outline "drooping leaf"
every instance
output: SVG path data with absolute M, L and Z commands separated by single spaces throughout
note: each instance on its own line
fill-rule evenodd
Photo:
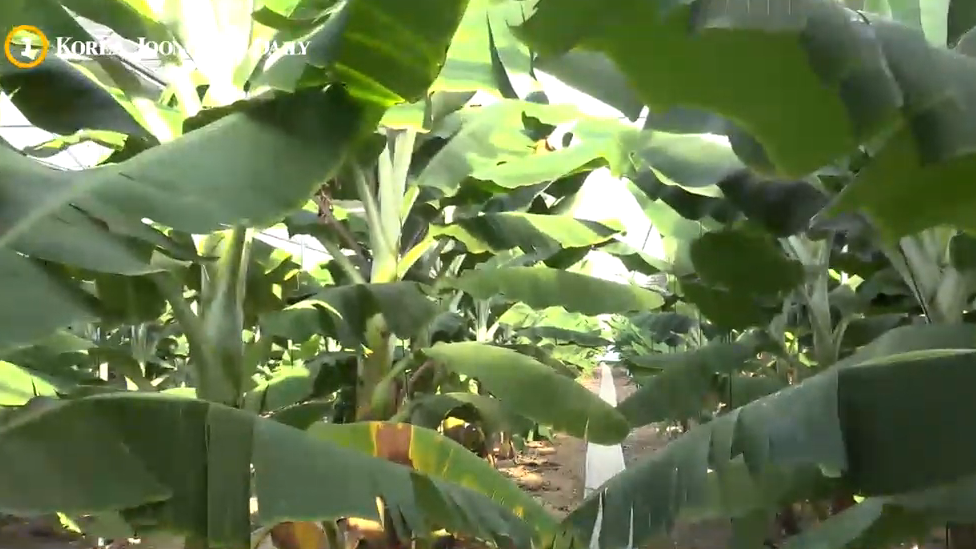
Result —
M 718 387 L 715 378 L 716 374 L 729 374 L 740 370 L 748 359 L 756 354 L 758 341 L 746 340 L 730 343 L 713 342 L 700 348 L 682 353 L 644 355 L 642 365 L 655 366 L 663 371 L 646 380 L 642 387 L 621 402 L 617 407 L 634 428 L 656 422 L 685 420 L 698 413 L 704 406 L 706 397 L 716 391 Z
M 635 285 L 629 285 L 571 272 L 543 267 L 507 267 L 496 269 L 482 269 L 467 271 L 458 278 L 447 283 L 481 299 L 488 299 L 496 295 L 503 295 L 538 309 L 559 305 L 568 311 L 591 315 L 656 309 L 664 304 L 664 299 L 658 294 Z
M 0 361 L 0 406 L 21 406 L 35 396 L 56 397 L 58 392 L 58 383 L 44 375 L 29 370 L 8 362 Z
M 623 229 L 617 224 L 601 223 L 564 216 L 507 212 L 481 215 L 458 220 L 451 224 L 432 226 L 430 233 L 432 237 L 445 236 L 462 242 L 470 253 L 501 252 L 518 247 L 527 253 L 536 252 L 542 254 L 552 253 L 564 248 L 581 248 L 609 242 L 614 235 Z
M 635 544 L 667 531 L 676 518 L 739 517 L 786 494 L 810 493 L 810 482 L 838 476 L 856 493 L 879 496 L 897 494 L 953 481 L 973 473 L 969 453 L 976 454 L 976 447 L 957 438 L 958 417 L 968 417 L 975 405 L 960 387 L 973 373 L 976 327 L 964 325 L 920 325 L 897 328 L 819 375 L 734 410 L 692 430 L 668 446 L 620 474 L 588 498 L 566 518 L 582 532 L 591 532 L 597 517 L 598 507 L 602 507 L 601 544 L 626 543 L 632 516 L 652 517 L 650 521 L 633 521 Z M 933 453 L 944 447 L 947 453 Z
M 101 311 L 97 300 L 77 286 L 75 281 L 61 273 L 8 249 L 0 249 L 0 273 L 2 280 L 0 287 L 0 309 L 3 313 L 2 322 L 5 328 L 0 335 L 0 347 L 23 344 L 50 334 L 56 330 L 78 323 L 95 321 Z M 32 310 L 33 314 L 25 316 L 23 312 Z
M 745 4 L 723 4 L 700 1 L 659 4 L 632 3 L 610 11 L 594 0 L 576 0 L 570 3 L 542 0 L 534 5 L 516 32 L 543 56 L 556 56 L 580 45 L 606 54 L 627 75 L 641 99 L 652 108 L 695 107 L 729 118 L 762 149 L 763 155 L 750 154 L 755 168 L 786 177 L 800 177 L 853 154 L 858 145 L 873 141 L 871 158 L 829 212 L 865 210 L 890 239 L 948 222 L 972 230 L 971 211 L 976 195 L 968 183 L 976 169 L 972 154 L 975 137 L 971 121 L 976 84 L 971 77 L 973 59 L 928 43 L 921 32 L 879 16 L 854 14 L 839 2 L 828 0 L 775 0 L 764 10 L 749 9 Z M 939 192 L 932 192 L 931 181 L 939 181 Z M 783 85 L 761 85 L 773 81 Z
M 315 423 L 323 420 L 323 418 L 331 417 L 335 409 L 335 402 L 326 400 L 310 400 L 312 401 L 303 402 L 281 408 L 269 414 L 269 418 L 284 424 L 301 430 L 305 430 Z
M 330 287 L 303 301 L 267 315 L 262 320 L 262 324 L 271 334 L 283 336 L 298 341 L 306 340 L 314 334 L 324 332 L 354 346 L 361 342 L 367 320 L 375 314 L 381 313 L 394 333 L 403 338 L 411 337 L 427 326 L 437 313 L 436 304 L 430 300 L 422 285 L 415 282 L 395 282 L 379 284 L 359 284 Z
M 111 131 L 156 143 L 154 136 L 133 117 L 113 94 L 70 63 L 51 54 L 39 66 L 28 69 L 13 68 L 5 59 L 0 65 L 0 88 L 10 96 L 13 104 L 33 125 L 55 134 L 70 135 L 82 130 L 96 130 Z
M 260 525 L 271 525 L 293 520 L 331 520 L 351 516 L 380 521 L 375 500 L 378 496 L 407 529 L 427 533 L 434 525 L 486 539 L 508 538 L 519 547 L 528 545 L 531 534 L 519 518 L 480 493 L 424 475 L 404 466 L 364 454 L 253 414 L 198 400 L 178 397 L 127 393 L 89 397 L 26 409 L 0 426 L 0 453 L 6 466 L 0 472 L 0 509 L 7 513 L 34 514 L 60 512 L 79 514 L 125 509 L 126 518 L 198 535 L 212 544 L 246 544 L 249 537 L 248 500 L 252 464 Z
M 127 235 L 124 228 L 120 234 L 108 229 L 102 220 L 96 219 L 69 205 L 46 217 L 47 222 L 36 226 L 31 230 L 22 232 L 10 244 L 11 248 L 34 258 L 56 262 L 92 271 L 124 275 L 140 275 L 172 269 L 181 265 L 178 261 L 160 254 L 155 246 L 161 244 L 171 249 L 178 247 L 164 235 L 152 227 L 146 226 L 144 231 L 137 231 L 137 235 Z M 9 221 L 12 225 L 18 222 L 25 211 L 37 206 L 36 196 L 7 194 L 7 203 L 0 210 L 0 220 Z
M 314 382 L 319 370 L 319 365 L 310 366 L 282 366 L 276 369 L 272 377 L 259 384 L 244 395 L 244 409 L 258 413 L 273 411 L 293 405 L 312 395 L 314 388 Z
M 707 233 L 691 243 L 690 253 L 693 264 L 702 280 L 710 284 L 723 286 L 731 291 L 755 295 L 778 295 L 788 291 L 802 282 L 804 274 L 803 267 L 799 262 L 789 259 L 772 239 L 761 233 L 742 230 L 725 230 Z
M 637 120 L 644 105 L 629 86 L 625 78 L 605 56 L 583 50 L 574 50 L 559 56 L 550 58 L 542 58 L 536 61 L 537 69 L 554 76 L 569 86 L 617 109 L 631 120 Z
M 444 196 L 452 196 L 458 193 L 464 180 L 470 178 L 491 182 L 509 189 L 555 179 L 570 172 L 590 159 L 584 159 L 573 165 L 562 165 L 539 158 L 544 153 L 537 153 L 536 143 L 542 136 L 532 134 L 526 121 L 527 117 L 552 125 L 572 121 L 580 115 L 575 108 L 567 105 L 543 105 L 513 100 L 504 100 L 487 106 L 468 109 L 458 114 L 459 128 L 443 148 L 434 155 L 417 178 L 416 185 L 435 189 Z
M 228 224 L 272 221 L 307 198 L 314 187 L 336 170 L 363 132 L 371 130 L 376 121 L 339 88 L 331 88 L 325 92 L 313 91 L 256 100 L 213 124 L 117 164 L 69 173 L 39 165 L 1 146 L 0 153 L 4 158 L 4 177 L 0 178 L 0 193 L 11 196 L 23 209 L 11 215 L 0 240 L 9 244 L 71 202 L 95 217 L 147 219 L 190 233 L 205 233 Z M 32 185 L 20 184 L 29 179 Z
M 726 198 L 736 206 L 749 219 L 760 225 L 777 237 L 784 237 L 808 230 L 811 219 L 828 203 L 828 199 L 822 192 L 804 181 L 781 181 L 762 179 L 747 171 L 741 171 L 723 180 L 719 186 Z
M 526 328 L 518 331 L 518 335 L 534 339 L 549 339 L 573 343 L 580 346 L 589 347 L 602 347 L 610 345 L 611 342 L 597 334 L 548 326 Z
M 401 423 L 366 422 L 342 425 L 321 423 L 313 426 L 308 431 L 310 435 L 381 458 L 405 465 L 431 477 L 454 483 L 478 492 L 509 509 L 517 516 L 522 517 L 541 539 L 545 539 L 558 530 L 558 522 L 536 501 L 488 463 L 456 442 L 430 429 Z
M 718 184 L 744 167 L 728 143 L 716 136 L 705 134 L 677 134 L 658 131 L 654 132 L 646 131 L 649 136 L 648 142 L 634 152 L 638 165 L 637 170 L 649 169 L 660 179 L 671 185 L 677 185 L 702 195 L 717 196 L 715 192 L 707 188 Z
M 438 344 L 424 350 L 425 354 L 457 373 L 477 378 L 489 392 L 513 411 L 540 423 L 550 425 L 556 430 L 600 444 L 614 444 L 622 440 L 628 433 L 626 421 L 615 409 L 583 386 L 529 357 L 508 349 L 474 342 Z
M 337 11 L 326 5 L 318 15 L 329 15 L 303 38 L 307 43 L 307 52 L 293 55 L 281 55 L 267 63 L 255 82 L 286 90 L 293 90 L 301 84 L 307 70 L 324 69 L 312 80 L 330 80 L 344 83 L 352 95 L 375 102 L 386 108 L 402 102 L 411 102 L 422 98 L 441 70 L 452 38 L 456 32 L 468 5 L 468 0 L 452 0 L 448 3 L 406 4 L 392 0 L 352 0 L 342 4 Z
M 497 400 L 488 396 L 473 393 L 456 392 L 448 393 L 428 394 L 410 402 L 410 423 L 433 429 L 437 428 L 450 414 L 470 422 L 477 420 L 484 424 L 486 431 L 494 431 L 507 430 L 513 432 L 521 432 L 534 426 L 533 422 L 506 409 L 504 405 Z M 470 420 L 466 419 L 465 407 L 474 412 Z
M 775 298 L 764 300 L 740 291 L 714 287 L 692 280 L 684 280 L 680 282 L 681 293 L 684 299 L 698 308 L 701 314 L 715 325 L 726 330 L 745 329 L 766 324 L 781 311 L 782 303 Z

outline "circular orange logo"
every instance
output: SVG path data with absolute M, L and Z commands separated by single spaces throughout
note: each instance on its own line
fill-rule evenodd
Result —
M 20 25 L 13 28 L 6 36 L 4 43 L 4 54 L 7 60 L 13 65 L 18 68 L 27 69 L 35 67 L 41 64 L 45 59 L 50 47 L 50 42 L 42 31 L 35 26 L 29 25 Z M 23 54 L 31 60 L 25 62 L 20 60 L 13 54 L 12 49 L 14 38 L 17 33 L 26 33 L 36 36 L 36 41 L 27 39 L 23 45 Z

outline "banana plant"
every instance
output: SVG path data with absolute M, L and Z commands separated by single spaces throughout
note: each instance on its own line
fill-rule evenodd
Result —
M 18 91 L 18 106 L 43 127 L 43 109 L 30 108 L 42 96 L 25 91 L 60 70 L 62 84 L 73 78 L 88 94 L 130 123 L 105 127 L 90 104 L 70 123 L 51 128 L 64 133 L 70 125 L 135 134 L 99 168 L 72 173 L 55 172 L 4 146 L 6 181 L 34 180 L 34 186 L 11 187 L 19 207 L 3 236 L 7 263 L 23 282 L 15 301 L 46 312 L 9 335 L 6 344 L 28 343 L 56 328 L 95 321 L 108 312 L 105 275 L 146 276 L 164 296 L 188 343 L 195 397 L 117 392 L 59 401 L 36 399 L 11 412 L 0 436 L 0 451 L 24 465 L 10 468 L 0 484 L 22 494 L 18 479 L 79 471 L 97 485 L 110 482 L 120 490 L 74 484 L 74 488 L 33 486 L 30 498 L 5 498 L 0 507 L 16 514 L 118 512 L 139 531 L 173 530 L 186 535 L 186 546 L 241 545 L 249 538 L 248 497 L 253 479 L 261 523 L 275 523 L 296 515 L 332 519 L 351 515 L 377 519 L 375 496 L 382 496 L 397 517 L 411 516 L 401 525 L 422 536 L 436 525 L 490 539 L 504 534 L 523 546 L 531 533 L 517 517 L 479 493 L 443 483 L 406 466 L 366 457 L 358 466 L 399 485 L 379 493 L 373 481 L 348 492 L 361 503 L 333 505 L 318 497 L 285 489 L 281 478 L 334 487 L 338 478 L 308 469 L 308 464 L 362 456 L 337 444 L 242 410 L 252 384 L 253 365 L 247 359 L 245 291 L 254 227 L 279 218 L 347 164 L 344 160 L 373 129 L 387 107 L 423 96 L 438 70 L 468 2 L 453 2 L 454 15 L 421 23 L 404 35 L 426 37 L 398 49 L 417 52 L 421 62 L 405 66 L 394 81 L 384 76 L 393 59 L 379 60 L 368 51 L 317 51 L 309 58 L 289 59 L 292 69 L 312 68 L 314 82 L 292 82 L 289 93 L 241 94 L 245 78 L 230 73 L 252 74 L 239 55 L 269 26 L 259 23 L 290 15 L 295 6 L 231 13 L 221 6 L 219 22 L 194 35 L 215 33 L 234 44 L 220 51 L 235 61 L 209 59 L 190 30 L 197 21 L 175 18 L 170 5 L 162 11 L 136 10 L 121 2 L 97 15 L 73 3 L 47 2 L 4 14 L 19 23 L 30 22 L 52 35 L 80 31 L 65 9 L 68 4 L 127 35 L 153 31 L 177 38 L 206 62 L 196 68 L 203 82 L 185 78 L 173 86 L 181 114 L 156 106 L 178 122 L 154 127 L 131 105 L 145 100 L 99 84 L 97 75 L 53 57 L 47 67 L 55 72 L 3 73 L 3 88 Z M 375 33 L 374 15 L 398 8 L 389 3 L 352 2 L 337 10 L 318 10 L 306 40 Z M 43 454 L 62 455 L 62 418 L 71 418 L 96 430 L 78 431 L 70 446 L 128 448 L 98 456 L 104 467 L 92 469 L 88 459 L 42 462 L 23 450 L 28 439 L 46 447 Z M 415 511 L 451 508 L 454 501 L 491 519 L 495 529 L 474 528 L 480 522 L 455 514 L 466 526 Z M 200 260 L 176 235 L 209 233 L 223 241 L 211 250 L 214 259 Z M 188 292 L 182 282 L 187 259 L 199 273 L 202 287 Z M 275 60 L 262 64 L 259 78 L 281 87 L 281 70 L 270 71 Z M 290 454 L 309 460 L 297 468 L 280 460 Z M 216 455 L 218 448 L 238 457 L 236 466 Z M 379 262 L 377 277 L 389 277 L 389 263 Z M 83 246 L 50 245 L 71 238 Z M 96 284 L 93 294 L 80 289 L 90 280 Z M 181 459 L 166 458 L 167 449 L 181 453 Z M 335 79 L 335 65 L 350 71 Z M 154 260 L 161 254 L 185 263 Z M 196 83 L 209 86 L 201 100 Z M 374 326 L 375 337 L 384 338 L 382 325 Z M 351 77 L 382 75 L 368 82 Z M 226 442 L 213 443 L 222 432 Z

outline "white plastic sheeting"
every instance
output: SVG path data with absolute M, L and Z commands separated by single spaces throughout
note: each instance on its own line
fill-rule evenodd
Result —
M 624 471 L 626 466 L 621 445 L 601 445 L 587 442 L 584 481 L 584 496 L 588 496 L 616 475 Z M 599 368 L 600 383 L 598 387 L 598 394 L 604 401 L 613 406 L 617 406 L 617 394 L 610 367 L 604 363 Z M 603 510 L 601 501 L 598 509 L 598 513 L 591 536 L 590 549 L 600 549 L 599 538 L 602 527 Z M 628 547 L 620 549 L 633 549 L 633 517 L 631 517 Z

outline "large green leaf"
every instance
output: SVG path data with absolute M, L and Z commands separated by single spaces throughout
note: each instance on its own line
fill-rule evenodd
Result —
M 30 258 L 25 257 L 9 249 L 0 249 L 0 270 L 2 282 L 0 286 L 0 322 L 5 328 L 0 334 L 0 347 L 27 343 L 73 324 L 95 321 L 101 312 L 100 304 L 93 296 L 79 288 L 74 281 L 63 274 Z M 24 315 L 25 311 L 31 311 L 30 315 Z
M 430 88 L 432 92 L 487 91 L 497 96 L 507 96 L 511 83 L 505 70 L 519 70 L 524 74 L 528 73 L 529 57 L 527 49 L 513 37 L 507 25 L 491 24 L 512 7 L 489 0 L 469 0 L 468 5 L 457 31 L 451 41 L 443 67 Z
M 156 246 L 161 245 L 175 250 L 178 246 L 162 233 L 147 225 L 134 236 L 113 232 L 98 220 L 71 206 L 66 206 L 48 216 L 45 223 L 38 224 L 34 229 L 22 233 L 10 242 L 10 248 L 38 259 L 56 262 L 96 272 L 129 275 L 139 275 L 171 269 L 180 266 L 178 262 L 159 253 Z M 7 204 L 0 208 L 0 219 L 10 217 L 13 224 L 32 207 L 37 207 L 37 194 L 31 193 L 7 194 Z
M 894 329 L 836 366 L 800 383 L 746 405 L 694 429 L 665 448 L 614 478 L 567 517 L 582 532 L 590 532 L 602 508 L 601 544 L 627 543 L 631 515 L 650 518 L 633 522 L 635 544 L 668 530 L 674 519 L 741 515 L 794 491 L 800 496 L 812 470 L 826 477 L 839 477 L 857 494 L 884 496 L 934 487 L 975 473 L 976 445 L 959 436 L 960 418 L 975 417 L 976 405 L 963 387 L 976 378 L 976 327 L 969 325 L 920 325 Z
M 472 423 L 479 422 L 486 432 L 508 431 L 517 433 L 526 431 L 535 426 L 534 422 L 507 409 L 496 399 L 489 396 L 466 392 L 451 392 L 424 395 L 411 401 L 402 415 L 409 418 L 409 423 L 432 429 L 438 428 L 447 417 L 456 417 Z
M 72 64 L 52 55 L 39 66 L 29 69 L 15 68 L 5 60 L 0 60 L 0 88 L 11 96 L 11 103 L 34 125 L 52 133 L 68 136 L 82 130 L 94 130 L 111 131 L 145 140 L 149 143 L 155 143 L 153 135 L 137 121 L 123 105 L 123 101 Z
M 804 279 L 803 265 L 797 261 L 787 258 L 776 241 L 762 233 L 740 229 L 736 230 L 731 229 L 706 233 L 691 243 L 690 251 L 691 259 L 700 278 L 707 283 L 725 288 L 734 292 L 752 295 L 782 295 L 799 285 Z
M 946 222 L 973 229 L 971 212 L 976 196 L 969 183 L 975 170 L 972 112 L 976 99 L 976 81 L 972 77 L 974 60 L 929 44 L 919 31 L 878 16 L 861 16 L 832 0 L 773 0 L 761 11 L 742 4 L 724 4 L 701 0 L 660 3 L 629 2 L 609 10 L 596 0 L 539 0 L 516 32 L 543 55 L 560 55 L 576 47 L 604 52 L 626 75 L 642 99 L 654 109 L 680 105 L 700 108 L 726 116 L 758 143 L 766 162 L 755 161 L 755 167 L 788 176 L 801 176 L 854 153 L 856 145 L 872 141 L 872 159 L 843 194 L 835 211 L 865 209 L 892 238 Z M 938 192 L 932 192 L 932 181 L 939 181 Z
M 430 232 L 432 237 L 449 237 L 463 243 L 470 253 L 498 252 L 519 248 L 527 253 L 535 252 L 550 254 L 564 248 L 581 248 L 609 242 L 623 228 L 617 223 L 603 223 L 586 220 L 581 220 L 566 216 L 506 212 L 480 215 L 458 220 L 450 224 L 432 226 Z
M 58 383 L 46 376 L 4 361 L 0 361 L 0 406 L 21 406 L 35 396 L 42 396 L 53 397 L 57 395 L 58 389 Z
M 379 103 L 385 107 L 422 98 L 441 70 L 452 39 L 468 6 L 468 0 L 423 0 L 419 3 L 404 3 L 397 0 L 347 0 L 337 10 L 328 5 L 317 14 L 329 16 L 300 39 L 307 43 L 307 54 L 280 55 L 267 64 L 257 82 L 288 90 L 294 90 L 306 76 L 307 67 L 326 69 L 324 73 L 311 77 L 311 81 L 327 79 L 344 83 L 353 95 Z
M 627 81 L 608 58 L 597 53 L 579 50 L 575 50 L 559 56 L 550 58 L 541 58 L 536 61 L 537 69 L 554 76 L 569 86 L 617 109 L 631 120 L 637 120 L 644 106 L 643 102 L 635 94 Z
M 558 523 L 540 504 L 486 461 L 452 440 L 431 429 L 400 423 L 367 422 L 341 425 L 321 423 L 312 426 L 309 430 L 311 436 L 323 439 L 379 457 L 410 466 L 425 475 L 460 485 L 483 494 L 525 520 L 527 525 L 537 532 L 539 539 L 547 539 L 559 529 Z
M 634 428 L 656 422 L 684 420 L 694 416 L 703 408 L 707 396 L 715 392 L 719 387 L 715 379 L 717 374 L 730 374 L 740 370 L 748 360 L 756 355 L 759 341 L 749 337 L 748 339 L 730 343 L 712 342 L 705 346 L 688 352 L 669 354 L 659 353 L 640 357 L 642 366 L 660 368 L 661 372 L 645 381 L 642 387 L 621 402 L 617 407 Z
M 715 325 L 726 330 L 745 329 L 766 324 L 782 311 L 782 300 L 776 297 L 763 298 L 739 291 L 718 287 L 713 287 L 694 280 L 681 280 L 680 291 L 684 300 L 696 307 L 702 315 Z
M 94 2 L 90 0 L 45 0 L 31 1 L 17 0 L 5 4 L 0 14 L 0 27 L 8 29 L 20 25 L 34 25 L 52 39 L 61 38 L 85 43 L 97 40 L 68 10 L 100 22 L 118 24 L 125 37 L 133 39 L 165 40 L 171 38 L 167 30 L 146 15 L 145 3 L 133 10 L 134 5 L 124 0 L 112 0 L 108 2 Z M 145 131 L 134 127 L 110 103 L 109 98 L 99 94 L 88 84 L 72 78 L 72 83 L 54 82 L 52 78 L 39 76 L 51 84 L 52 88 L 47 90 L 33 88 L 42 96 L 50 97 L 50 92 L 68 92 L 58 96 L 54 104 L 47 102 L 48 108 L 69 115 L 63 122 L 57 122 L 41 108 L 26 109 L 49 122 L 62 125 L 83 120 L 94 121 L 98 115 L 110 114 L 112 122 L 102 117 L 97 123 L 114 125 L 118 129 L 123 125 L 143 136 Z M 97 55 L 84 64 L 105 74 L 104 84 L 113 84 L 132 96 L 154 99 L 158 97 L 158 85 L 145 86 L 141 79 L 115 55 Z M 67 72 L 77 73 L 81 63 L 73 65 L 73 69 L 63 61 L 53 59 L 53 52 L 37 69 L 42 73 L 63 75 Z M 97 112 L 85 114 L 82 107 L 96 105 L 101 107 Z M 69 90 L 80 91 L 79 85 L 87 91 L 82 97 L 73 97 Z M 21 98 L 39 108 L 42 102 Z M 132 114 L 126 100 L 118 103 Z M 0 66 L 9 67 L 6 59 L 0 59 Z
M 458 278 L 446 282 L 480 299 L 486 300 L 500 294 L 538 309 L 560 306 L 569 311 L 593 316 L 606 313 L 620 313 L 656 309 L 664 304 L 664 299 L 658 294 L 635 285 L 629 285 L 571 272 L 543 267 L 507 267 L 494 269 L 488 268 L 467 271 Z
M 773 1 L 767 10 L 750 10 L 745 7 L 697 1 L 664 5 L 633 2 L 608 10 L 596 0 L 574 0 L 570 3 L 540 0 L 516 32 L 543 55 L 559 55 L 577 46 L 603 52 L 621 68 L 646 104 L 657 110 L 677 105 L 702 107 L 733 119 L 758 139 L 779 171 L 804 174 L 851 151 L 857 140 L 878 129 L 884 118 L 894 115 L 900 98 L 890 91 L 894 79 L 865 78 L 885 66 L 881 52 L 870 50 L 871 40 L 858 32 L 859 21 L 850 19 L 842 6 L 830 0 Z M 876 103 L 870 111 L 844 107 L 871 90 Z M 832 86 L 844 80 L 861 84 L 856 93 L 840 95 Z M 853 73 L 840 70 L 856 58 L 862 62 Z M 809 41 L 801 37 L 810 32 L 833 39 Z M 781 85 L 773 86 L 759 84 L 774 81 Z M 801 135 L 793 129 L 797 127 L 805 128 Z
M 568 342 L 583 347 L 588 347 L 599 348 L 608 346 L 612 343 L 601 336 L 599 332 L 587 332 L 576 330 L 572 330 L 549 326 L 541 326 L 518 330 L 518 335 L 532 339 L 548 339 L 556 341 Z
M 630 432 L 625 419 L 612 407 L 595 394 L 573 380 L 557 373 L 552 369 L 525 355 L 505 348 L 473 342 L 462 342 L 436 345 L 424 350 L 425 354 L 457 373 L 477 378 L 485 389 L 511 410 L 537 422 L 551 426 L 556 430 L 600 444 L 618 444 Z
M 437 306 L 428 296 L 423 285 L 415 282 L 396 282 L 379 284 L 359 284 L 330 287 L 302 301 L 279 311 L 272 312 L 262 318 L 262 326 L 271 334 L 287 337 L 296 341 L 303 341 L 318 333 L 325 333 L 341 340 L 348 345 L 355 346 L 361 343 L 368 319 L 376 314 L 382 314 L 393 333 L 403 338 L 412 337 L 425 328 L 437 313 Z
M 927 140 L 945 139 L 919 121 L 919 129 L 904 127 L 892 136 L 887 144 L 841 193 L 822 215 L 831 216 L 860 209 L 867 213 L 885 237 L 895 239 L 936 225 L 952 225 L 972 231 L 976 226 L 968 212 L 976 203 L 976 196 L 968 182 L 971 174 L 976 167 L 976 157 L 962 152 L 970 146 L 968 139 L 976 140 L 967 133 L 969 126 L 953 129 L 959 137 L 948 142 L 943 148 L 951 147 L 956 152 L 919 149 L 916 132 L 934 133 Z M 929 117 L 934 120 L 941 116 L 947 120 L 946 125 L 968 124 L 968 117 L 957 112 L 963 108 L 954 102 L 950 105 L 932 107 Z M 968 74 L 972 66 L 958 68 Z M 930 183 L 934 181 L 938 182 L 937 193 Z M 976 63 L 974 59 L 964 59 L 969 64 Z M 976 93 L 968 92 L 967 97 L 976 97 Z M 931 63 L 927 60 L 919 59 L 917 63 Z
M 254 100 L 241 105 L 240 110 L 174 141 L 153 148 L 118 164 L 73 172 L 62 172 L 32 162 L 1 146 L 0 153 L 4 158 L 4 177 L 0 178 L 0 191 L 12 197 L 25 209 L 8 215 L 10 221 L 0 237 L 1 243 L 8 243 L 26 233 L 70 202 L 97 217 L 147 219 L 190 233 L 205 233 L 229 224 L 273 222 L 307 198 L 314 188 L 336 171 L 359 137 L 373 128 L 379 113 L 368 114 L 338 86 L 324 92 L 311 91 Z
M 570 105 L 544 105 L 514 100 L 505 100 L 482 107 L 473 107 L 457 113 L 456 122 L 461 125 L 444 147 L 435 154 L 417 177 L 415 184 L 435 189 L 444 196 L 452 196 L 459 192 L 463 182 L 469 178 L 493 183 L 509 189 L 555 179 L 570 172 L 587 162 L 589 158 L 566 165 L 555 164 L 545 158 L 551 153 L 537 153 L 536 143 L 542 136 L 532 134 L 529 120 L 540 121 L 553 126 L 574 120 L 579 116 L 578 110 Z
M 378 496 L 408 529 L 423 532 L 435 525 L 489 539 L 507 536 L 518 546 L 528 546 L 531 533 L 519 518 L 481 494 L 339 445 L 253 414 L 198 400 L 162 395 L 114 394 L 31 406 L 0 424 L 0 454 L 5 465 L 0 474 L 0 511 L 17 514 L 65 513 L 80 514 L 125 510 L 127 519 L 205 537 L 213 545 L 246 545 L 249 539 L 248 502 L 252 466 L 260 524 L 267 525 L 296 520 L 331 520 L 351 516 L 380 521 L 375 500 Z

